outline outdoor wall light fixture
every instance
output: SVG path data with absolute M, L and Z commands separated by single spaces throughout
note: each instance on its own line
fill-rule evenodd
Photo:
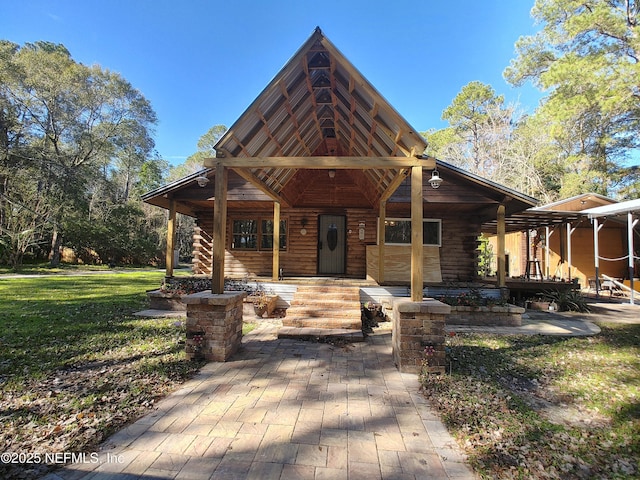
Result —
M 439 188 L 443 180 L 440 177 L 437 168 L 432 171 L 432 175 L 429 181 L 430 185 L 435 189 Z
M 200 187 L 204 187 L 209 183 L 209 179 L 206 176 L 202 175 L 200 177 L 199 175 L 196 179 L 197 182 Z
M 335 169 L 330 169 L 328 172 L 329 179 L 330 178 L 332 179 L 335 178 L 336 173 Z

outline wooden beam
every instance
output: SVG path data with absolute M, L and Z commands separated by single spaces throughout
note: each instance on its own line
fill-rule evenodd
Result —
M 273 248 L 272 271 L 272 278 L 274 282 L 279 281 L 280 275 L 279 276 L 280 262 L 280 203 L 274 201 L 273 228 Z
M 418 166 L 429 169 L 435 168 L 436 164 L 435 159 L 431 158 L 411 157 L 361 157 L 313 156 L 311 157 L 254 157 L 210 158 L 204 160 L 204 166 L 211 168 L 219 164 L 235 169 L 250 168 L 293 168 L 316 169 L 388 169 L 406 168 Z
M 176 224 L 176 200 L 173 198 L 169 198 L 169 215 L 167 229 L 166 262 L 166 278 L 170 278 L 173 277 L 174 265 L 174 252 L 175 246 Z
M 415 302 L 421 302 L 423 299 L 423 259 L 424 255 L 423 248 L 423 198 L 422 167 L 418 166 L 414 166 L 411 170 L 411 300 Z
M 380 200 L 385 202 L 391 197 L 406 178 L 409 173 L 407 169 L 401 169 L 397 174 L 395 178 L 391 181 L 389 185 L 383 192 L 381 196 Z
M 215 182 L 214 214 L 213 231 L 213 257 L 212 280 L 212 293 L 216 294 L 220 294 L 224 293 L 224 271 L 226 236 L 227 210 L 227 185 L 228 169 L 221 164 L 216 165 Z
M 233 168 L 234 171 L 240 176 L 249 182 L 264 193 L 271 198 L 274 202 L 283 204 L 287 207 L 291 206 L 283 197 L 271 189 L 258 178 L 250 171 L 246 169 L 240 168 Z

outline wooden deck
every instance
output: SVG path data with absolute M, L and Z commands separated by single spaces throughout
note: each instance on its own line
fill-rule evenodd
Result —
M 509 290 L 511 297 L 515 297 L 517 301 L 523 297 L 532 296 L 536 296 L 541 292 L 558 290 L 563 291 L 579 288 L 579 285 L 573 282 L 545 280 L 528 280 L 520 278 L 507 278 L 505 281 L 506 286 Z

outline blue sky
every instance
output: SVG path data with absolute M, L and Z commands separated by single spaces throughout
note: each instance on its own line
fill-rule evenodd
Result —
M 0 0 L 0 38 L 20 44 L 42 40 L 65 44 L 75 60 L 85 64 L 96 64 L 121 74 L 150 101 L 160 120 L 155 130 L 156 148 L 161 157 L 174 164 L 180 163 L 197 150 L 197 140 L 212 126 L 220 123 L 230 127 L 318 26 L 343 54 L 418 131 L 444 127 L 440 116 L 464 85 L 476 80 L 490 85 L 510 102 L 518 102 L 523 110 L 533 112 L 542 95 L 530 86 L 514 89 L 503 80 L 502 72 L 515 55 L 514 45 L 519 36 L 533 34 L 536 28 L 529 14 L 534 0 L 460 0 L 453 2 L 437 0 L 325 0 L 321 2 L 302 0 L 208 0 Z

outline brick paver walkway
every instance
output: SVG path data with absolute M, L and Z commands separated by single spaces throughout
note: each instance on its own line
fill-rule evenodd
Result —
M 456 445 L 420 393 L 417 376 L 398 372 L 392 361 L 390 325 L 381 327 L 363 343 L 340 346 L 294 340 L 276 340 L 276 326 L 265 324 L 244 338 L 242 350 L 227 363 L 208 363 L 196 377 L 158 404 L 157 410 L 111 437 L 100 449 L 100 464 L 73 464 L 46 476 L 48 480 L 105 479 L 123 480 L 178 479 L 201 480 L 276 479 L 349 479 L 475 479 Z

